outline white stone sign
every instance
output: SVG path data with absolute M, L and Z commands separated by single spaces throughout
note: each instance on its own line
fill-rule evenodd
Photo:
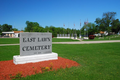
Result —
M 21 64 L 35 62 L 50 60 L 53 60 L 58 59 L 58 54 L 53 52 L 52 51 L 52 33 L 48 33 L 32 32 L 22 32 L 24 33 L 20 33 L 20 55 L 13 56 L 13 60 L 14 64 Z

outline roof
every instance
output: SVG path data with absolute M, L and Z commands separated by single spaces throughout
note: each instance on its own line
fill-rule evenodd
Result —
M 7 32 L 1 32 L 6 34 L 9 33 L 7 34 L 12 33 L 19 33 L 24 31 L 11 31 Z
M 104 31 L 100 31 L 101 34 L 104 34 Z
M 15 33 L 12 31 L 8 32 L 1 32 L 6 34 L 9 33 Z
M 14 31 L 14 33 L 19 33 L 24 31 Z

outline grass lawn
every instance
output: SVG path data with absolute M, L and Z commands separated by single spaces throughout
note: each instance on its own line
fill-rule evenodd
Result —
M 0 44 L 18 44 L 19 42 L 19 38 L 0 38 Z
M 46 72 L 42 74 L 38 74 L 30 76 L 24 77 L 26 78 L 22 78 L 19 80 L 120 80 L 120 49 L 119 47 L 120 43 L 102 43 L 98 44 L 53 44 L 52 47 L 52 51 L 58 53 L 59 56 L 65 58 L 73 60 L 81 64 L 81 66 L 75 67 L 70 68 L 62 69 L 55 71 Z M 19 55 L 19 46 L 0 46 L 0 61 L 6 60 L 10 60 L 13 59 L 13 55 Z M 17 78 L 16 80 L 18 80 Z
M 19 44 L 19 38 L 0 38 L 0 44 Z M 68 39 L 64 39 L 52 38 L 52 42 L 67 42 L 76 41 L 80 41 L 78 40 Z

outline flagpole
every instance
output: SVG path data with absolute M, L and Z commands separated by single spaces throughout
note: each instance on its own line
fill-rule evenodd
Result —
M 63 33 L 64 35 L 64 30 L 65 24 L 63 24 Z
M 69 21 L 68 24 L 68 35 L 70 33 L 69 30 Z
M 64 30 L 65 24 L 63 24 L 63 38 L 64 36 Z
M 81 19 L 80 22 L 80 36 L 79 36 L 81 39 Z
M 75 29 L 74 31 L 74 40 L 75 38 Z M 74 25 L 74 30 L 75 28 L 75 23 Z
M 88 36 L 88 28 L 87 30 L 87 38 Z M 88 18 L 87 20 L 87 24 L 88 24 Z M 88 27 L 89 26 L 87 26 L 87 27 Z

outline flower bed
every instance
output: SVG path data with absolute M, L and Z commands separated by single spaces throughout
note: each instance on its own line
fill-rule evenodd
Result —
M 25 77 L 28 75 L 32 75 L 38 73 L 43 73 L 45 71 L 51 71 L 55 69 L 56 70 L 60 68 L 67 68 L 65 67 L 69 68 L 73 66 L 78 66 L 79 64 L 77 62 L 67 59 L 60 57 L 58 57 L 58 60 L 52 60 L 40 62 L 33 63 L 21 64 L 15 65 L 13 62 L 13 60 L 5 61 L 0 61 L 0 80 L 10 80 L 14 78 Z

